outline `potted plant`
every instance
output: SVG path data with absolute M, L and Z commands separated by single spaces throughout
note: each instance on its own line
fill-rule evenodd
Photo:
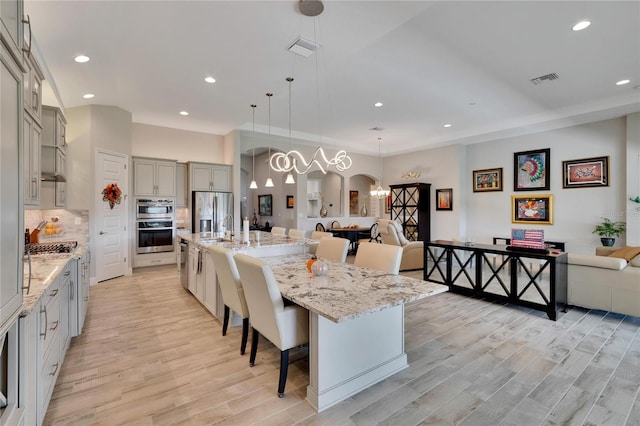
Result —
M 601 224 L 596 225 L 592 233 L 597 233 L 601 237 L 601 241 L 604 246 L 608 247 L 613 246 L 615 242 L 615 238 L 619 236 L 626 231 L 626 223 L 618 221 L 619 222 L 613 222 L 607 218 L 603 218 L 604 220 Z

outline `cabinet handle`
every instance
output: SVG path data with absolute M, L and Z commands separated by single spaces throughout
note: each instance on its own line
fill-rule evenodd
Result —
M 70 271 L 68 269 L 64 274 L 64 276 L 69 276 L 70 275 Z
M 32 109 L 36 112 L 38 111 L 39 101 L 39 94 L 37 91 L 33 91 L 32 94 Z
M 41 318 L 43 313 L 44 313 L 44 322 L 45 326 L 41 328 L 44 330 L 44 333 L 40 331 L 40 335 L 45 341 L 47 337 L 47 331 L 48 317 L 46 307 L 45 305 L 41 306 L 40 310 Z M 41 322 L 41 327 L 42 325 L 42 320 Z
M 59 363 L 58 362 L 53 365 L 54 369 L 53 372 L 50 373 L 51 376 L 55 376 L 57 372 L 59 367 Z
M 54 297 L 58 294 L 59 288 L 58 290 L 57 288 L 53 290 L 49 296 L 50 297 Z
M 85 296 L 83 299 L 85 302 L 88 302 L 89 298 Z
M 32 42 L 32 33 L 30 20 L 30 16 L 28 15 L 27 15 L 25 20 L 23 17 L 22 22 L 23 24 L 27 24 L 29 27 L 29 44 L 28 48 L 22 47 L 22 51 L 26 53 L 28 58 L 29 58 L 31 54 Z
M 75 286 L 73 281 L 70 281 L 70 299 L 72 302 L 75 298 L 75 292 L 74 288 Z
M 59 324 L 59 320 L 55 320 L 51 328 L 50 329 L 51 331 L 55 331 L 58 328 Z

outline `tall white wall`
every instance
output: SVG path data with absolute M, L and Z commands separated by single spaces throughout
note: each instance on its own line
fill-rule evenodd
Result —
M 180 162 L 195 161 L 213 163 L 231 164 L 233 161 L 227 161 L 225 154 L 225 145 L 223 136 L 150 125 L 137 123 L 132 123 L 131 150 L 133 156 L 152 157 L 176 160 Z
M 628 245 L 636 246 L 640 246 L 640 204 L 630 201 L 629 198 L 635 198 L 640 195 L 640 112 L 627 116 L 627 134 L 626 145 L 627 149 L 626 156 L 627 196 L 625 200 L 627 208 L 627 232 L 626 237 Z

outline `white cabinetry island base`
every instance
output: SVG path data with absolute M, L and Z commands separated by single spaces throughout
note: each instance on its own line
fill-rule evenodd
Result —
M 334 405 L 407 367 L 407 356 L 404 350 L 404 305 L 398 305 L 357 318 L 336 323 L 310 311 L 310 333 L 309 354 L 310 384 L 307 389 L 307 400 L 316 410 L 320 412 Z

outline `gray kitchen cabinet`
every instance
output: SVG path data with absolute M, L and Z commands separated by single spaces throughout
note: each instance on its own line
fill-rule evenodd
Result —
M 187 177 L 187 165 L 184 163 L 176 163 L 176 207 L 178 208 L 182 207 L 184 208 L 188 206 L 188 198 Z
M 0 3 L 0 36 L 4 42 L 4 46 L 12 57 L 23 66 L 23 35 L 24 31 L 23 8 L 23 0 L 2 0 Z M 27 30 L 29 35 L 31 30 L 29 22 Z M 25 46 L 28 52 L 31 46 Z
M 91 253 L 88 249 L 77 264 L 78 267 L 76 280 L 77 284 L 77 336 L 82 333 L 90 298 L 90 276 Z
M 75 289 L 72 289 L 76 265 L 76 261 L 70 260 L 59 275 L 55 278 L 29 313 L 25 316 L 20 318 L 19 325 L 21 340 L 20 358 L 24 364 L 20 395 L 25 410 L 24 417 L 24 425 L 42 425 L 52 394 L 52 393 L 71 339 L 71 315 L 76 298 Z
M 26 72 L 24 76 L 23 87 L 23 98 L 25 113 L 26 111 L 41 128 L 42 125 L 42 81 L 45 79 L 43 73 L 39 65 L 33 55 L 29 55 L 24 62 L 26 68 Z
M 52 146 L 57 148 L 63 152 L 61 153 L 66 153 L 66 119 L 60 109 L 56 107 L 46 106 L 42 106 L 43 141 L 43 145 Z
M 213 256 L 205 248 L 204 264 L 204 275 L 203 296 L 201 300 L 202 304 L 216 317 L 218 313 L 217 309 L 218 291 L 217 278 L 215 266 L 213 260 Z
M 231 191 L 231 166 L 228 165 L 192 162 L 188 162 L 188 166 L 190 187 L 188 192 L 195 191 Z
M 0 234 L 2 238 L 2 250 L 0 250 L 0 336 L 16 319 L 22 304 L 22 255 L 24 242 L 23 213 L 23 194 L 22 189 L 23 181 L 20 171 L 21 151 L 23 147 L 22 133 L 23 135 L 22 70 L 11 58 L 4 44 L 0 42 L 0 94 L 2 101 L 0 112 L 0 159 L 2 166 L 0 170 Z
M 137 196 L 161 196 L 176 197 L 176 161 L 168 160 L 162 160 L 137 157 L 133 159 L 134 169 L 134 194 Z
M 40 126 L 31 115 L 24 113 L 23 144 L 23 182 L 24 204 L 30 206 L 40 206 L 41 166 L 41 134 L 42 130 Z

